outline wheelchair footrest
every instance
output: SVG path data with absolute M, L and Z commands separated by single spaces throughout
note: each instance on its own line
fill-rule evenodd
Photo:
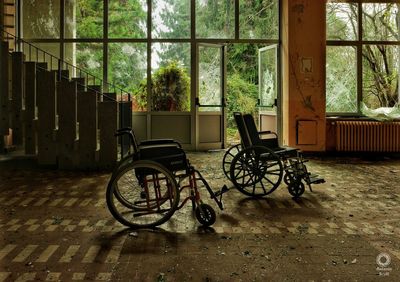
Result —
M 325 183 L 325 182 L 324 178 L 321 177 L 317 175 L 310 175 L 309 179 L 310 181 L 309 185 L 310 184 L 320 184 Z
M 225 184 L 221 189 L 221 190 L 214 192 L 214 197 L 212 198 L 215 198 L 219 196 L 223 196 L 222 195 L 230 190 Z

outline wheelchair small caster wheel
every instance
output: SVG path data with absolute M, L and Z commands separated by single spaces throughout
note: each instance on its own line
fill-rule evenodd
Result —
M 216 219 L 216 214 L 213 208 L 210 206 L 206 204 L 199 204 L 201 205 L 197 206 L 195 212 L 197 220 L 204 226 L 208 227 L 215 223 Z
M 299 198 L 305 191 L 305 187 L 303 183 L 299 181 L 295 181 L 297 182 L 291 183 L 288 187 L 288 192 L 295 198 Z
M 289 173 L 285 173 L 284 177 L 283 178 L 284 183 L 289 186 L 290 186 L 291 180 L 291 179 L 295 177 L 293 176 Z

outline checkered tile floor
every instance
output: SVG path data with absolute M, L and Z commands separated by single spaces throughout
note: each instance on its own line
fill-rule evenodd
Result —
M 201 197 L 215 207 L 218 219 L 211 230 L 200 229 L 189 205 L 176 212 L 171 219 L 154 232 L 128 230 L 112 218 L 105 203 L 105 190 L 110 174 L 105 172 L 79 172 L 48 170 L 33 168 L 21 169 L 2 164 L 0 168 L 0 227 L 2 238 L 0 242 L 0 281 L 27 281 L 34 280 L 57 281 L 87 280 L 156 281 L 182 281 L 186 280 L 211 281 L 264 281 L 270 279 L 309 280 L 375 280 L 375 278 L 400 281 L 400 241 L 400 160 L 382 159 L 372 161 L 353 158 L 314 158 L 308 163 L 309 170 L 324 176 L 327 183 L 314 186 L 312 192 L 307 190 L 301 199 L 295 200 L 291 198 L 284 184 L 268 197 L 260 199 L 249 198 L 234 189 L 223 196 L 225 209 L 220 212 L 204 190 Z M 192 164 L 201 171 L 215 191 L 228 182 L 220 168 L 223 152 L 187 154 Z M 381 253 L 386 253 L 391 257 L 390 268 L 377 269 L 376 257 Z M 269 253 L 256 244 L 257 239 L 272 247 Z M 199 269 L 206 259 L 214 261 L 214 266 L 204 266 L 207 270 Z M 249 256 L 257 262 L 257 269 L 251 263 L 241 261 Z M 183 259 L 189 255 L 188 260 L 195 258 L 197 266 L 187 264 Z M 307 244 L 314 248 L 312 254 L 303 251 Z M 296 279 L 298 270 L 306 271 L 304 277 Z M 235 269 L 235 263 L 245 267 L 246 271 Z M 203 248 L 204 238 L 208 238 L 209 246 Z M 173 245 L 178 239 L 183 241 L 177 247 Z M 296 245 L 295 249 L 286 250 L 290 244 Z M 279 265 L 280 273 L 273 272 Z M 246 249 L 238 253 L 237 249 Z M 265 256 L 270 258 L 266 263 Z

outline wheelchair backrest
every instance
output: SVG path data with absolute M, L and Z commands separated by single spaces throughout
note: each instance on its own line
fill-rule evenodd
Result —
M 244 122 L 247 129 L 248 134 L 252 144 L 255 145 L 260 145 L 264 146 L 268 148 L 275 148 L 279 147 L 279 143 L 277 138 L 276 137 L 272 137 L 263 139 L 261 139 L 253 117 L 251 114 L 244 114 L 243 117 Z M 272 134 L 273 133 L 269 134 L 271 136 Z
M 245 122 L 243 116 L 240 112 L 234 112 L 234 119 L 236 124 L 241 138 L 242 146 L 245 148 L 249 147 L 253 145 L 251 141 L 251 139 L 247 130 Z

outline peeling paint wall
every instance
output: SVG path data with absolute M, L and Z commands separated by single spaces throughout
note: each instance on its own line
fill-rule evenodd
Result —
M 325 104 L 325 55 L 326 51 L 325 14 L 325 0 L 283 0 L 283 14 L 282 23 L 283 43 L 282 53 L 283 62 L 283 95 L 282 99 L 283 113 L 283 143 L 293 147 L 297 147 L 305 151 L 324 151 L 326 139 Z M 308 143 L 300 140 L 312 140 Z M 302 124 L 307 124 L 307 126 L 302 126 Z

